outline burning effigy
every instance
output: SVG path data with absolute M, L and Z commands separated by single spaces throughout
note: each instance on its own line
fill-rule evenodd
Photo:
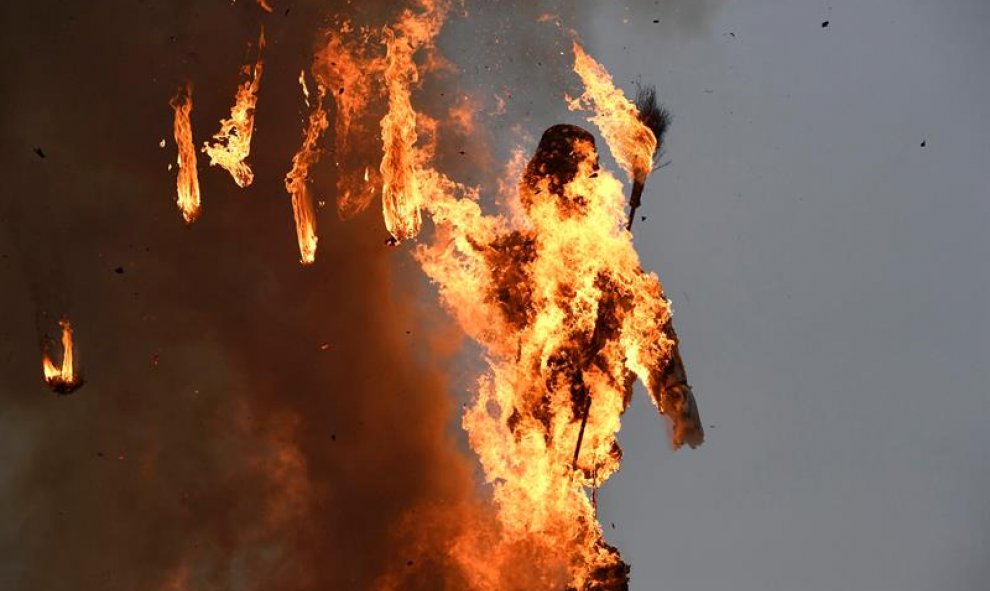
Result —
M 479 381 L 477 397 L 465 415 L 464 426 L 491 484 L 507 539 L 524 538 L 550 554 L 565 555 L 573 589 L 624 589 L 629 571 L 616 550 L 605 542 L 589 492 L 598 488 L 619 469 L 622 454 L 617 441 L 621 415 L 629 405 L 635 379 L 643 380 L 659 412 L 671 421 L 673 447 L 700 445 L 704 437 L 696 403 L 685 374 L 667 300 L 657 277 L 642 270 L 625 224 L 624 198 L 619 181 L 600 168 L 595 139 L 585 128 L 557 124 L 545 132 L 521 179 L 518 198 L 525 218 L 520 229 L 484 215 L 460 200 L 442 201 L 431 208 L 439 233 L 435 243 L 415 251 L 426 273 L 438 284 L 443 301 L 467 334 L 484 347 L 489 370 Z
M 466 335 L 481 346 L 486 367 L 461 420 L 491 491 L 497 526 L 485 559 L 502 566 L 524 546 L 533 558 L 534 578 L 553 590 L 616 591 L 628 588 L 629 566 L 606 540 L 596 515 L 595 492 L 619 469 L 622 454 L 617 437 L 637 379 L 644 384 L 658 412 L 669 421 L 672 447 L 701 445 L 704 436 L 697 405 L 682 362 L 670 304 L 656 274 L 643 270 L 630 230 L 649 175 L 657 167 L 670 118 L 651 88 L 642 89 L 634 102 L 615 86 L 608 71 L 573 40 L 574 70 L 584 85 L 584 93 L 566 101 L 571 110 L 584 110 L 632 185 L 628 205 L 624 183 L 601 165 L 596 137 L 586 128 L 564 123 L 547 128 L 520 175 L 505 184 L 518 187 L 510 201 L 511 211 L 484 214 L 478 189 L 458 183 L 436 167 L 439 121 L 414 108 L 412 95 L 439 60 L 419 58 L 436 50 L 435 42 L 452 4 L 447 0 L 419 0 L 381 28 L 356 27 L 345 19 L 325 35 L 309 74 L 316 87 L 311 93 L 305 71 L 299 78 L 310 114 L 284 185 L 290 195 L 302 264 L 314 263 L 318 238 L 308 170 L 321 162 L 320 137 L 332 128 L 338 211 L 345 218 L 361 212 L 380 194 L 383 220 L 391 244 L 414 241 L 413 256 L 437 289 L 442 303 Z M 216 138 L 224 150 L 206 145 L 212 161 L 228 169 L 241 187 L 250 183 L 253 173 L 243 160 L 248 154 L 253 117 L 261 71 L 260 59 L 239 92 L 238 104 Z M 188 91 L 172 101 L 176 114 L 175 135 L 179 147 L 178 202 L 188 223 L 199 213 L 199 199 L 188 114 L 192 103 Z M 465 530 L 449 551 L 454 562 L 460 561 L 469 589 L 508 589 L 499 568 L 479 569 L 457 549 L 478 545 Z M 379 140 L 380 161 L 370 162 L 350 157 L 353 150 Z M 361 123 L 376 102 L 386 110 L 375 135 Z

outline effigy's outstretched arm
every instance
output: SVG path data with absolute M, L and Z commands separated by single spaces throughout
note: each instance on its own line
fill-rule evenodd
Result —
M 673 426 L 672 443 L 676 449 L 685 443 L 694 449 L 703 443 L 704 435 L 696 400 L 688 381 L 679 349 L 678 339 L 669 318 L 664 329 L 666 337 L 672 341 L 671 350 L 667 361 L 652 368 L 648 385 L 650 393 L 661 412 L 671 419 Z
M 672 427 L 671 441 L 675 449 L 685 444 L 693 448 L 702 444 L 704 435 L 696 401 L 688 381 L 679 349 L 678 337 L 672 323 L 670 308 L 656 275 L 641 273 L 635 306 L 623 329 L 623 340 L 626 344 L 629 367 L 645 382 L 650 395 L 659 412 L 670 420 Z

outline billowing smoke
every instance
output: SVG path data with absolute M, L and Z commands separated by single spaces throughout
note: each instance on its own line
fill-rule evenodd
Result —
M 332 168 L 316 165 L 311 186 L 319 201 L 320 251 L 315 265 L 300 268 L 289 200 L 283 181 L 308 111 L 298 90 L 298 71 L 311 65 L 317 29 L 348 2 L 269 0 L 270 14 L 253 2 L 58 2 L 43 0 L 0 7 L 7 67 L 0 106 L 4 132 L 0 145 L 5 197 L 0 205 L 0 311 L 0 556 L 0 588 L 32 590 L 229 589 L 459 589 L 459 579 L 444 557 L 448 545 L 464 527 L 486 528 L 485 502 L 473 479 L 474 464 L 457 445 L 458 400 L 448 382 L 458 335 L 435 305 L 408 253 L 385 248 L 381 217 L 370 212 L 340 223 L 335 211 Z M 478 91 L 484 103 L 507 98 L 505 131 L 543 121 L 561 109 L 570 66 L 547 40 L 540 14 L 558 13 L 566 26 L 578 28 L 593 3 L 467 2 L 468 20 L 455 20 L 441 38 L 461 72 L 424 90 L 439 96 L 455 83 Z M 250 187 L 240 190 L 223 170 L 201 167 L 202 211 L 196 224 L 187 228 L 176 209 L 171 98 L 188 79 L 194 87 L 193 130 L 201 144 L 228 113 L 248 43 L 256 40 L 262 19 L 268 43 L 250 161 L 256 177 Z M 41 382 L 39 339 L 56 336 L 61 314 L 71 318 L 86 386 L 72 396 L 56 399 Z M 519 62 L 538 53 L 554 94 L 526 93 Z M 444 161 L 467 182 L 489 182 L 466 175 L 483 156 L 451 144 L 443 148 Z M 682 2 L 666 11 L 684 25 L 697 25 L 710 2 Z M 366 19 L 396 8 L 385 1 L 360 3 Z M 488 63 L 502 69 L 499 87 L 480 78 Z

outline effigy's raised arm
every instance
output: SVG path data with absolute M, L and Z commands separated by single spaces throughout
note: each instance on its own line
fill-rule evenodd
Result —
M 646 385 L 652 400 L 661 414 L 668 418 L 672 426 L 671 441 L 675 449 L 685 444 L 693 448 L 702 444 L 704 435 L 696 401 L 688 381 L 679 349 L 679 341 L 673 326 L 669 303 L 664 296 L 662 288 L 656 275 L 641 273 L 634 309 L 627 318 L 623 328 L 623 341 L 626 346 L 628 365 Z

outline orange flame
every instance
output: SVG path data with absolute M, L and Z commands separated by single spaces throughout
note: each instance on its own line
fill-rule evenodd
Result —
M 237 91 L 234 105 L 229 118 L 221 120 L 220 129 L 214 136 L 214 143 L 204 143 L 202 151 L 210 157 L 210 166 L 219 165 L 230 173 L 237 185 L 242 188 L 249 186 L 253 182 L 254 174 L 251 168 L 245 161 L 250 154 L 252 134 L 254 129 L 255 113 L 263 68 L 263 61 L 259 55 L 266 47 L 263 27 L 258 42 L 259 57 L 253 68 L 247 65 L 242 68 L 242 74 L 250 78 L 240 84 Z
M 360 167 L 341 167 L 341 163 L 353 159 L 352 151 L 355 145 L 372 133 L 362 120 L 373 94 L 372 83 L 384 70 L 384 59 L 368 54 L 372 45 L 369 40 L 370 31 L 364 31 L 358 40 L 345 40 L 344 35 L 354 32 L 349 21 L 344 21 L 339 27 L 339 31 L 333 31 L 328 34 L 326 42 L 317 54 L 313 70 L 319 83 L 329 89 L 335 106 L 334 129 L 334 150 L 337 169 L 337 208 L 340 216 L 346 219 L 366 209 L 373 199 L 375 187 L 360 177 Z
M 568 105 L 571 110 L 588 109 L 595 112 L 588 120 L 597 126 L 619 165 L 637 182 L 644 182 L 651 172 L 658 141 L 654 134 L 639 118 L 636 106 L 614 84 L 612 77 L 604 67 L 587 53 L 578 42 L 574 40 L 573 47 L 575 55 L 574 71 L 580 76 L 585 88 L 584 92 L 580 97 L 570 100 Z
M 42 364 L 45 382 L 55 391 L 61 393 L 68 393 L 76 389 L 81 383 L 74 367 L 72 332 L 70 322 L 66 319 L 62 319 L 59 323 L 62 330 L 61 340 L 63 348 L 63 355 L 61 367 L 56 366 L 46 350 L 43 354 Z
M 398 23 L 393 27 L 385 27 L 384 40 L 387 50 L 384 74 L 389 108 L 381 123 L 384 154 L 380 168 L 383 181 L 382 195 L 384 220 L 388 230 L 397 241 L 415 237 L 421 228 L 421 208 L 426 205 L 426 191 L 422 184 L 420 167 L 429 154 L 417 146 L 417 114 L 411 103 L 411 87 L 419 82 L 419 71 L 413 59 L 415 53 L 422 48 L 432 48 L 449 8 L 449 3 L 439 0 L 423 0 L 421 4 L 426 11 L 418 15 L 408 10 L 403 12 Z
M 345 21 L 317 54 L 312 72 L 317 84 L 304 138 L 284 182 L 292 203 L 302 263 L 313 263 L 317 242 L 315 212 L 308 186 L 309 171 L 322 154 L 318 142 L 330 124 L 323 104 L 329 94 L 336 107 L 334 119 L 338 178 L 338 211 L 345 216 L 365 208 L 375 187 L 374 171 L 346 156 L 355 143 L 370 136 L 361 124 L 376 93 L 374 80 L 381 79 L 388 110 L 380 122 L 383 152 L 380 167 L 384 224 L 396 241 L 417 237 L 425 211 L 437 229 L 433 243 L 415 248 L 415 257 L 466 334 L 482 346 L 488 366 L 462 422 L 492 489 L 498 513 L 498 535 L 465 530 L 449 552 L 463 567 L 471 590 L 507 588 L 504 571 L 523 548 L 539 557 L 533 565 L 540 587 L 611 591 L 628 587 L 628 569 L 616 549 L 608 544 L 596 516 L 594 493 L 621 465 L 617 436 L 637 379 L 644 383 L 655 406 L 671 423 L 671 445 L 700 445 L 703 435 L 694 398 L 687 383 L 668 302 L 656 274 L 644 272 L 625 222 L 623 182 L 601 167 L 593 135 L 576 126 L 554 126 L 546 132 L 528 165 L 518 156 L 500 187 L 518 186 L 514 195 L 502 195 L 509 211 L 503 215 L 484 215 L 476 191 L 452 180 L 434 167 L 439 122 L 414 109 L 412 95 L 423 73 L 448 66 L 432 51 L 450 5 L 449 0 L 416 0 L 420 11 L 404 10 L 395 23 L 380 30 L 385 56 L 374 56 L 369 48 L 374 31 L 362 30 L 358 44 L 343 39 L 354 29 Z M 568 102 L 571 109 L 587 108 L 621 167 L 638 183 L 649 174 L 658 139 L 639 119 L 635 105 L 615 87 L 610 74 L 575 42 L 575 69 L 585 85 L 584 94 Z M 451 119 L 467 134 L 474 124 L 465 110 L 453 110 Z M 299 80 L 308 107 L 312 98 L 302 73 Z M 180 205 L 182 172 L 189 169 L 180 145 Z M 178 142 L 180 108 L 176 105 L 176 136 Z
M 320 150 L 317 143 L 328 126 L 327 116 L 323 108 L 325 89 L 320 85 L 317 90 L 317 98 L 316 105 L 310 113 L 303 143 L 293 158 L 292 167 L 285 179 L 286 190 L 291 197 L 301 264 L 309 264 L 314 263 L 317 245 L 316 222 L 313 200 L 307 185 L 309 168 L 319 160 Z
M 442 67 L 442 59 L 432 55 L 417 66 L 416 51 L 432 49 L 448 5 L 423 0 L 424 13 L 403 12 L 396 24 L 383 28 L 384 60 L 367 56 L 365 48 L 349 46 L 333 35 L 318 63 L 330 64 L 323 78 L 336 87 L 338 142 L 368 105 L 370 76 L 381 71 L 388 110 L 381 123 L 384 154 L 380 165 L 385 226 L 397 241 L 417 236 L 424 210 L 438 227 L 435 244 L 416 248 L 415 254 L 427 275 L 439 285 L 441 298 L 467 334 L 484 346 L 489 367 L 462 422 L 494 492 L 502 533 L 487 558 L 505 562 L 520 542 L 540 552 L 544 579 L 565 572 L 558 584 L 576 589 L 619 589 L 628 572 L 616 550 L 606 543 L 587 489 L 598 489 L 619 467 L 618 432 L 636 377 L 645 383 L 658 410 L 672 421 L 672 445 L 699 445 L 702 435 L 696 407 L 681 364 L 669 306 L 656 275 L 643 272 L 629 232 L 625 230 L 623 183 L 599 167 L 593 136 L 577 127 L 559 127 L 526 168 L 507 217 L 483 215 L 475 192 L 447 178 L 433 166 L 438 122 L 415 110 L 411 95 L 425 69 Z M 571 108 L 588 107 L 621 166 L 637 179 L 647 177 L 657 140 L 638 119 L 636 108 L 612 83 L 610 74 L 575 43 L 575 69 L 586 83 L 585 95 L 571 102 Z M 455 551 L 475 589 L 500 588 L 498 570 L 478 567 L 477 540 L 468 532 Z
M 415 251 L 425 271 L 440 287 L 441 297 L 467 333 L 485 347 L 490 371 L 480 380 L 478 394 L 463 423 L 495 494 L 506 541 L 525 540 L 562 559 L 571 587 L 581 589 L 624 575 L 625 564 L 605 541 L 586 489 L 599 487 L 618 469 L 621 456 L 617 440 L 621 415 L 628 406 L 635 376 L 646 382 L 659 411 L 673 419 L 673 445 L 701 442 L 692 399 L 663 389 L 677 343 L 670 326 L 670 310 L 656 276 L 642 271 L 629 233 L 622 230 L 624 199 L 621 183 L 606 171 L 598 170 L 596 150 L 589 139 L 572 139 L 568 157 L 578 162 L 572 180 L 530 164 L 519 191 L 526 222 L 515 230 L 504 218 L 487 218 L 472 201 L 445 199 L 432 209 L 442 237 L 435 245 Z
M 273 12 L 272 11 L 272 8 L 270 4 L 265 0 L 257 0 L 257 4 L 265 11 L 269 13 Z
M 175 112 L 174 129 L 174 136 L 178 149 L 177 204 L 186 222 L 190 224 L 198 218 L 201 206 L 197 167 L 196 149 L 194 144 L 190 114 L 192 110 L 192 86 L 188 83 L 185 88 L 181 88 L 169 103 Z

